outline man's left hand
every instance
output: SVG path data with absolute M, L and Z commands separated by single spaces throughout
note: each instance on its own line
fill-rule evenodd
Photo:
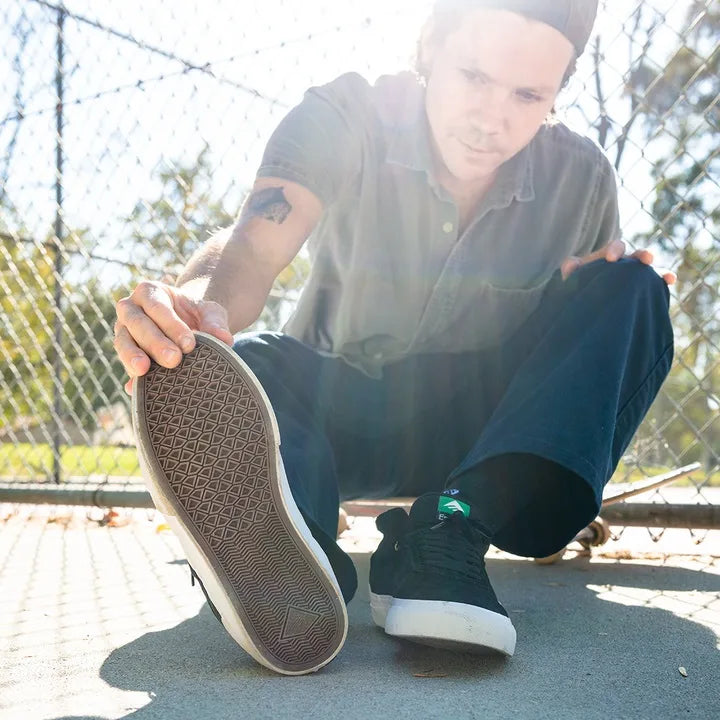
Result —
M 647 265 L 652 265 L 654 257 L 652 253 L 646 249 L 638 249 L 628 256 L 625 255 L 626 248 L 625 243 L 618 239 L 613 241 L 603 248 L 581 258 L 572 256 L 563 261 L 561 265 L 561 272 L 564 281 L 573 272 L 583 265 L 587 264 L 599 259 L 604 259 L 609 262 L 614 262 L 624 257 L 636 258 Z M 668 286 L 674 284 L 676 280 L 676 274 L 670 271 L 664 271 L 660 273 Z

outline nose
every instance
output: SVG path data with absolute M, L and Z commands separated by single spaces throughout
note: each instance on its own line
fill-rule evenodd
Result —
M 489 88 L 486 92 L 478 93 L 473 102 L 470 109 L 470 124 L 474 132 L 479 136 L 496 136 L 502 133 L 507 123 L 507 100 L 502 92 L 494 92 Z

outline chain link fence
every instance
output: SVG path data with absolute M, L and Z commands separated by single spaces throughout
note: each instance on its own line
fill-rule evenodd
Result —
M 307 4 L 268 0 L 260 5 L 213 0 L 107 3 L 7 0 L 0 10 L 0 361 L 3 400 L 0 430 L 0 480 L 61 482 L 76 480 L 137 482 L 138 475 L 122 369 L 112 349 L 113 304 L 141 278 L 172 278 L 213 229 L 231 224 L 254 177 L 267 137 L 306 89 L 354 69 L 369 78 L 409 68 L 429 2 L 317 0 Z M 671 307 L 677 342 L 673 370 L 612 480 L 623 484 L 698 461 L 702 467 L 680 486 L 657 491 L 655 501 L 720 504 L 720 418 L 720 165 L 719 4 L 712 0 L 605 0 L 594 35 L 557 107 L 560 118 L 604 147 L 618 174 L 623 233 L 628 246 L 651 248 L 659 265 L 677 272 Z M 279 277 L 258 326 L 277 329 L 289 314 L 308 270 L 308 258 L 303 254 Z

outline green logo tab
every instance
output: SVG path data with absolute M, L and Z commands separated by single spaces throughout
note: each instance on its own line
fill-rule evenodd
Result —
M 454 498 L 446 496 L 440 496 L 438 503 L 438 519 L 443 520 L 457 511 L 461 511 L 465 517 L 469 517 L 470 513 L 470 506 L 463 502 Z

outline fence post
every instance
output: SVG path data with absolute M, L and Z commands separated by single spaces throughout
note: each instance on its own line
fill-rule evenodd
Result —
M 56 108 L 56 172 L 55 185 L 56 207 L 54 231 L 54 242 L 55 256 L 54 269 L 55 277 L 54 300 L 55 315 L 53 345 L 53 430 L 52 434 L 53 452 L 53 479 L 56 484 L 61 483 L 61 452 L 60 448 L 62 439 L 62 349 L 63 315 L 62 309 L 63 233 L 62 207 L 63 203 L 63 129 L 64 111 L 63 104 L 64 82 L 64 45 L 63 30 L 66 11 L 61 6 L 58 10 L 57 21 L 57 39 L 56 43 L 57 63 L 55 82 L 57 99 Z

